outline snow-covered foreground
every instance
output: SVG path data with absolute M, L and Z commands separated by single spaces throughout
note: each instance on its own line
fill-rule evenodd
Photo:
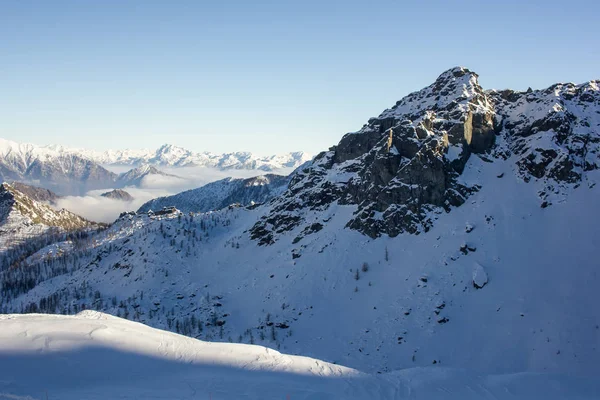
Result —
M 441 367 L 415 368 L 382 375 L 368 375 L 352 369 L 304 357 L 284 355 L 274 350 L 254 345 L 205 342 L 163 331 L 94 311 L 86 311 L 74 316 L 65 316 L 38 314 L 0 316 L 0 399 L 177 399 L 389 399 L 538 399 L 594 399 L 600 397 L 600 382 L 554 375 L 528 374 L 485 376 Z

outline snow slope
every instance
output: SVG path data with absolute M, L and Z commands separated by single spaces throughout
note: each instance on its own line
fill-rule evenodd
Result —
M 1 183 L 0 188 L 0 269 L 7 267 L 6 263 L 10 260 L 20 258 L 15 254 L 8 254 L 12 250 L 20 255 L 21 250 L 14 250 L 21 247 L 41 248 L 40 244 L 46 245 L 59 238 L 64 238 L 64 233 L 82 231 L 99 227 L 95 223 L 88 221 L 83 218 L 64 209 L 56 210 L 44 202 L 36 201 L 7 183 Z M 37 240 L 39 245 L 33 245 Z M 32 189 L 25 186 L 26 190 Z
M 137 212 L 143 212 L 160 210 L 164 207 L 174 206 L 184 212 L 203 212 L 220 209 L 235 203 L 239 203 L 243 205 L 248 205 L 252 203 L 263 203 L 280 194 L 286 189 L 289 182 L 289 177 L 271 174 L 244 179 L 227 178 L 207 184 L 199 188 L 189 190 L 170 196 L 161 197 L 148 201 L 139 208 Z
M 600 384 L 594 381 L 552 375 L 524 374 L 500 376 L 481 376 L 465 371 L 440 368 L 411 369 L 387 375 L 373 376 L 340 366 L 305 357 L 289 356 L 261 346 L 204 342 L 152 328 L 97 312 L 87 311 L 74 316 L 37 315 L 0 315 L 0 399 L 102 399 L 111 398 L 128 399 L 151 398 L 155 399 L 204 398 L 217 400 L 236 399 L 298 399 L 302 400 L 335 399 L 393 400 L 402 398 L 419 399 L 476 399 L 480 398 L 509 399 L 562 398 L 593 399 L 600 392 Z

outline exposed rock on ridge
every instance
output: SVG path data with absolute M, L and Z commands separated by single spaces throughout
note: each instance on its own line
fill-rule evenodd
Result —
M 600 100 L 596 80 L 583 85 L 558 84 L 544 90 L 524 92 L 502 91 L 484 91 L 478 82 L 478 75 L 460 66 L 444 72 L 431 86 L 408 95 L 376 118 L 372 118 L 357 132 L 346 134 L 338 145 L 318 155 L 311 166 L 297 173 L 291 182 L 288 191 L 274 202 L 271 212 L 256 223 L 250 234 L 262 244 L 272 243 L 278 235 L 302 224 L 307 226 L 317 221 L 319 216 L 307 211 L 325 210 L 334 202 L 356 206 L 356 211 L 347 226 L 375 238 L 383 234 L 394 236 L 404 232 L 417 234 L 430 228 L 437 213 L 462 205 L 470 194 L 479 189 L 477 185 L 467 186 L 458 179 L 470 157 L 477 155 L 489 161 L 495 157 L 508 158 L 514 154 L 517 173 L 523 180 L 543 179 L 546 183 L 539 196 L 543 199 L 551 192 L 559 194 L 561 185 L 579 183 L 584 171 L 598 168 L 598 148 Z

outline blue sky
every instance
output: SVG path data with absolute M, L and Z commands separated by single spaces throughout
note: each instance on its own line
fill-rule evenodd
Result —
M 408 93 L 430 84 L 442 71 L 460 64 L 477 72 L 484 88 L 541 88 L 560 81 L 582 82 L 600 78 L 600 26 L 595 18 L 600 11 L 600 1 L 464 1 L 162 1 L 0 0 L 0 137 L 13 140 L 101 149 L 155 147 L 167 142 L 198 151 L 228 152 L 245 150 L 263 154 L 300 150 L 315 153 L 337 143 L 344 133 L 355 130 Z

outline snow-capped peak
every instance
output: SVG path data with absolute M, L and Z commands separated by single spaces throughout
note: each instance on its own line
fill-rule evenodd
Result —
M 284 168 L 296 168 L 311 159 L 310 155 L 300 151 L 268 156 L 258 156 L 249 152 L 234 152 L 219 154 L 208 152 L 194 152 L 184 148 L 170 144 L 164 144 L 155 150 L 141 149 L 109 150 L 99 151 L 66 147 L 62 145 L 39 146 L 31 144 L 23 144 L 8 140 L 0 139 L 0 163 L 9 158 L 16 162 L 23 164 L 28 160 L 40 158 L 45 160 L 67 155 L 73 155 L 101 165 L 117 165 L 140 166 L 146 164 L 165 167 L 197 166 L 224 169 L 242 169 L 272 171 Z
M 442 73 L 433 84 L 421 90 L 412 93 L 400 100 L 390 109 L 384 111 L 378 118 L 380 119 L 393 117 L 394 118 L 405 117 L 409 119 L 414 120 L 423 115 L 425 111 L 433 112 L 445 109 L 455 103 L 465 109 L 467 101 L 474 110 L 486 111 L 490 109 L 490 105 L 483 95 L 483 90 L 479 84 L 477 74 L 464 67 L 454 67 Z

